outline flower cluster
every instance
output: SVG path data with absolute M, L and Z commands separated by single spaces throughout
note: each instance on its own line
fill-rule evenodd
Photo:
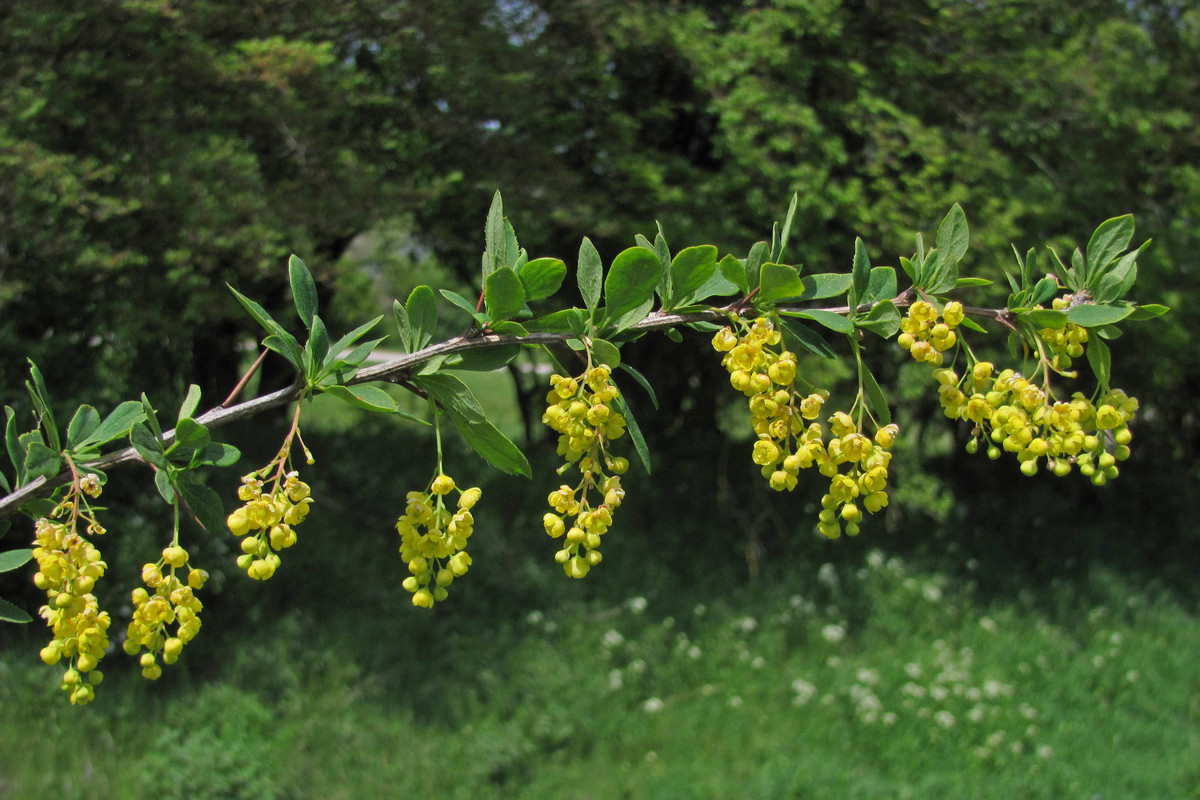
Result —
M 163 550 L 159 562 L 144 564 L 141 578 L 145 586 L 132 591 L 133 612 L 123 649 L 130 655 L 136 655 L 145 649 L 139 660 L 144 678 L 154 680 L 161 676 L 162 670 L 156 659 L 160 653 L 164 664 L 176 662 L 184 645 L 194 638 L 201 626 L 199 614 L 203 607 L 194 592 L 203 587 L 208 578 L 206 570 L 190 568 L 188 552 L 176 543 Z M 185 581 L 176 572 L 186 566 L 188 570 Z M 173 635 L 168 626 L 177 625 Z
M 620 393 L 611 380 L 611 367 L 603 364 L 588 369 L 577 377 L 551 376 L 551 390 L 547 396 L 548 407 L 541 420 L 559 434 L 558 453 L 567 461 L 559 470 L 560 475 L 575 463 L 583 474 L 580 483 L 574 487 L 565 483 L 549 495 L 548 502 L 554 512 L 543 515 L 543 523 L 547 534 L 556 539 L 565 537 L 565 544 L 554 556 L 569 577 L 582 578 L 603 559 L 599 549 L 601 538 L 611 525 L 613 512 L 621 503 L 625 493 L 619 476 L 629 468 L 628 459 L 611 456 L 609 448 L 612 441 L 624 435 L 626 430 L 624 417 L 612 406 Z M 593 508 L 588 494 L 596 489 L 602 501 Z
M 1088 329 L 1072 323 L 1067 323 L 1064 328 L 1045 328 L 1038 331 L 1039 336 L 1051 350 L 1052 355 L 1051 366 L 1055 371 L 1064 372 L 1071 368 L 1072 360 L 1083 355 L 1088 337 Z
M 1129 458 L 1132 435 L 1128 425 L 1138 409 L 1138 401 L 1119 389 L 1106 389 L 1096 403 L 1077 391 L 1069 400 L 1058 400 L 1048 386 L 1039 386 L 1009 368 L 996 373 L 993 363 L 979 361 L 962 377 L 949 368 L 935 371 L 942 406 L 947 417 L 965 420 L 974 424 L 973 437 L 968 444 L 968 452 L 977 452 L 981 441 L 986 441 L 989 458 L 999 458 L 1002 452 L 1014 452 L 1025 475 L 1035 475 L 1043 458 L 1048 469 L 1061 477 L 1076 467 L 1099 486 L 1118 475 L 1117 462 Z
M 905 318 L 901 320 L 900 331 L 897 342 L 901 348 L 909 352 L 914 360 L 939 367 L 943 362 L 945 352 L 951 350 L 958 341 L 956 329 L 966 317 L 962 303 L 955 301 L 948 302 L 940 312 L 931 302 L 920 300 L 909 305 Z
M 243 476 L 237 495 L 245 504 L 227 516 L 227 524 L 233 536 L 242 537 L 241 546 L 242 554 L 236 562 L 254 580 L 266 580 L 273 576 L 281 561 L 278 552 L 296 543 L 296 534 L 294 528 L 305 519 L 313 502 L 309 485 L 300 480 L 296 471 L 284 472 L 283 462 L 278 460 L 259 470 Z M 273 468 L 277 468 L 268 490 L 263 480 Z
M 447 588 L 455 578 L 465 574 L 473 561 L 465 549 L 472 533 L 474 520 L 471 510 L 481 498 L 482 490 L 477 487 L 459 490 L 450 476 L 439 473 L 425 492 L 408 492 L 406 511 L 398 520 L 396 528 L 401 537 L 400 553 L 412 574 L 403 581 L 403 587 L 412 594 L 412 604 L 417 607 L 432 608 L 437 601 L 446 600 Z M 447 495 L 458 490 L 457 510 L 451 511 L 446 502 Z
M 899 429 L 893 424 L 878 429 L 873 439 L 862 433 L 862 421 L 840 410 L 829 417 L 830 437 L 818 420 L 828 392 L 805 393 L 796 389 L 796 359 L 793 353 L 780 347 L 782 337 L 767 318 L 758 318 L 739 335 L 728 326 L 717 332 L 711 342 L 715 350 L 725 353 L 722 363 L 729 372 L 731 385 L 747 396 L 753 428 L 758 437 L 750 455 L 774 490 L 794 490 L 800 470 L 816 466 L 821 474 L 831 479 L 829 491 L 824 496 L 817 529 L 830 539 L 841 535 L 843 521 L 850 536 L 858 533 L 863 509 L 874 514 L 889 503 L 886 490 L 891 446 Z
M 102 485 L 96 476 L 89 474 L 75 480 L 66 498 L 56 506 L 51 514 L 36 521 L 33 555 L 39 566 L 34 578 L 35 585 L 46 592 L 49 602 L 39 610 L 54 634 L 52 640 L 39 654 L 44 662 L 52 666 L 65 657 L 69 665 L 63 676 L 61 686 L 73 704 L 84 704 L 94 699 L 94 686 L 101 682 L 103 675 L 96 669 L 108 646 L 107 631 L 111 622 L 109 614 L 101 610 L 92 589 L 107 568 L 100 553 L 77 529 L 80 520 L 85 521 L 88 535 L 101 535 L 106 531 L 96 519 L 83 495 L 99 497 Z

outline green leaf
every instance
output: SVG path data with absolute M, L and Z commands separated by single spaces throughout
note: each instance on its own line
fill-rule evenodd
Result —
M 394 300 L 392 309 L 399 334 L 401 343 L 406 352 L 410 353 L 414 352 L 412 336 L 413 331 L 407 310 L 398 300 Z
M 193 461 L 193 466 L 210 465 L 218 467 L 226 467 L 231 466 L 239 461 L 241 456 L 240 450 L 232 445 L 219 442 L 209 442 Z
M 780 313 L 786 316 L 811 320 L 835 332 L 843 334 L 851 334 L 854 329 L 854 323 L 845 316 L 832 312 L 820 309 L 811 309 L 803 311 L 788 311 Z
M 417 368 L 416 375 L 431 375 L 437 373 L 443 366 L 450 356 L 447 355 L 437 355 L 426 360 Z
M 450 356 L 444 364 L 446 368 L 466 371 L 487 372 L 502 368 L 513 361 L 521 353 L 522 346 L 518 344 L 477 348 Z
M 926 291 L 930 294 L 939 295 L 953 290 L 957 284 L 959 273 L 957 260 L 948 257 L 940 250 L 935 250 L 926 261 L 926 278 L 924 282 Z
M 860 303 L 874 303 L 880 300 L 889 300 L 897 297 L 897 277 L 894 267 L 876 267 L 871 269 L 867 289 L 860 299 Z
M 615 408 L 624 418 L 626 422 L 626 428 L 641 463 L 647 475 L 652 474 L 650 453 L 643 434 L 626 400 L 623 395 L 617 397 L 613 404 Z
M 191 475 L 184 473 L 177 482 L 179 491 L 186 505 L 195 516 L 198 523 L 209 533 L 215 533 L 225 530 L 226 519 L 223 504 L 219 495 L 212 489 L 198 483 Z
M 613 260 L 604 283 L 605 310 L 609 320 L 615 320 L 627 312 L 640 307 L 648 300 L 653 300 L 654 291 L 662 274 L 662 264 L 655 254 L 640 247 L 631 247 L 623 251 Z
M 755 299 L 759 303 L 769 305 L 783 299 L 799 297 L 805 291 L 805 286 L 795 267 L 777 263 L 769 262 L 761 265 L 760 273 L 759 292 Z
M 299 372 L 303 372 L 306 357 L 297 340 L 286 332 L 281 336 L 272 334 L 264 338 L 262 342 L 263 346 L 280 355 L 286 360 Z
M 529 331 L 524 325 L 510 320 L 493 323 L 489 327 L 495 333 L 523 337 L 528 336 Z
M 683 249 L 677 253 L 670 265 L 670 296 L 664 306 L 669 310 L 686 304 L 694 293 L 710 279 L 717 267 L 717 247 L 710 245 L 701 245 Z
M 429 393 L 445 410 L 460 415 L 466 422 L 480 422 L 486 419 L 485 412 L 477 399 L 466 384 L 461 379 L 443 372 L 435 374 L 415 377 L 414 383 Z
M 193 417 L 201 398 L 201 391 L 199 385 L 191 384 L 180 408 L 177 418 L 177 422 L 183 419 Z
M 438 321 L 438 314 L 436 296 L 431 288 L 425 284 L 413 289 L 406 302 L 407 319 L 411 327 L 411 344 L 410 353 L 418 352 L 426 347 L 432 340 L 436 332 Z
M 883 300 L 874 305 L 866 315 L 855 320 L 854 324 L 858 327 L 868 330 L 884 338 L 891 338 L 899 329 L 901 321 L 901 316 L 893 301 L 889 300 Z
M 1170 310 L 1168 306 L 1157 304 L 1148 304 L 1136 306 L 1128 318 L 1131 321 L 1137 321 L 1151 319 L 1162 315 L 1166 313 Z
M 383 342 L 382 338 L 375 341 L 370 347 L 359 355 L 360 346 L 343 357 L 342 354 L 347 348 L 381 321 L 384 317 L 380 315 L 356 328 L 342 337 L 329 348 L 329 356 L 326 360 L 326 364 L 330 364 L 336 359 L 343 358 L 348 364 L 356 365 L 366 358 L 378 343 Z M 395 303 L 393 308 L 394 312 L 399 305 Z
M 621 361 L 619 349 L 612 343 L 603 339 L 592 339 L 591 342 L 592 347 L 593 363 L 604 364 L 614 369 L 620 365 Z
M 205 447 L 211 441 L 211 435 L 206 427 L 192 419 L 186 418 L 179 422 L 175 430 L 175 440 L 166 450 L 167 456 L 182 455 L 188 455 Z
M 312 321 L 311 331 L 309 340 L 306 344 L 311 370 L 309 377 L 316 377 L 315 373 L 319 372 L 329 354 L 330 344 L 327 328 L 319 316 L 315 316 Z
M 100 424 L 100 417 L 95 408 L 89 405 L 81 405 L 76 412 L 68 426 L 67 437 L 67 449 L 76 449 L 80 442 L 84 441 Z
M 487 322 L 487 315 L 476 311 L 476 304 L 457 293 L 447 289 L 440 289 L 439 293 L 454 305 L 466 312 L 478 323 L 483 324 Z
M 301 321 L 307 329 L 311 329 L 317 309 L 317 293 L 315 283 L 311 274 L 303 260 L 294 254 L 289 257 L 289 273 L 291 289 L 297 313 Z
M 584 304 L 593 317 L 600 300 L 603 284 L 603 267 L 600 255 L 590 240 L 586 236 L 581 244 L 578 256 L 577 279 L 578 285 Z
M 798 296 L 798 300 L 822 299 L 842 295 L 848 292 L 851 286 L 853 277 L 850 273 L 822 273 L 806 276 L 802 278 L 805 288 L 804 292 Z
M 270 316 L 258 303 L 243 295 L 227 283 L 228 287 L 238 301 L 262 327 L 272 334 L 281 338 L 289 335 L 283 327 Z
M 778 245 L 778 252 L 773 252 L 770 260 L 775 261 L 780 260 L 788 242 L 793 224 L 798 205 L 799 196 L 798 192 L 793 194 L 780 234 Z
M 16 485 L 21 487 L 25 482 L 26 474 L 24 470 L 24 452 L 19 441 L 15 420 L 16 412 L 11 407 L 6 405 L 5 410 L 6 417 L 5 436 L 5 442 L 8 455 L 16 470 Z
M 58 453 L 52 450 L 43 443 L 40 434 L 33 432 L 22 436 L 21 440 L 25 448 L 24 469 L 28 477 L 35 477 L 40 476 L 48 479 L 57 475 L 61 467 L 61 459 Z
M 955 268 L 955 274 L 958 262 L 963 258 L 969 247 L 969 230 L 965 214 L 959 204 L 955 203 L 938 228 L 936 247 L 941 254 L 941 259 L 944 269 Z
M 860 237 L 856 237 L 855 241 L 852 274 L 852 281 L 849 304 L 852 309 L 858 305 L 867 289 L 869 283 L 871 272 L 870 262 L 866 250 L 865 244 Z
M 155 410 L 146 394 L 143 392 L 140 397 L 140 401 L 144 415 L 144 420 L 156 437 L 161 437 L 163 432 Z
M 540 258 L 528 262 L 519 269 L 518 274 L 523 284 L 528 301 L 532 302 L 552 296 L 559 290 L 567 272 L 566 264 L 561 260 L 556 258 Z
M 763 263 L 770 260 L 770 249 L 766 243 L 759 241 L 751 249 L 745 263 L 748 288 L 751 291 L 760 286 L 760 270 Z
M 885 396 L 875 377 L 866 365 L 860 363 L 860 373 L 868 405 L 872 412 L 875 419 L 882 427 L 891 423 L 890 410 Z
M 719 263 L 719 268 L 722 275 L 739 289 L 743 295 L 749 292 L 746 268 L 745 264 L 731 254 L 724 257 Z
M 1054 277 L 1046 276 L 1037 282 L 1033 288 L 1031 297 L 1029 301 L 1029 305 L 1036 305 L 1044 303 L 1048 301 L 1058 292 L 1059 286 Z
M 676 328 L 666 328 L 664 331 L 664 335 L 674 343 L 682 343 L 683 339 L 682 335 Z
M 605 320 L 606 327 L 610 327 L 614 332 L 621 332 L 631 327 L 646 318 L 653 308 L 654 302 L 653 293 L 642 303 L 636 307 L 628 310 L 613 318 L 609 318 Z
M 7 600 L 0 598 L 0 621 L 16 623 L 27 623 L 32 621 L 32 617 L 26 612 Z
M 735 295 L 741 293 L 741 289 L 729 280 L 718 270 L 714 269 L 707 281 L 698 288 L 691 296 L 689 303 L 701 303 L 713 296 L 718 296 L 722 297 Z
M 31 560 L 33 556 L 33 549 L 18 549 L 2 552 L 0 552 L 0 573 L 14 570 L 19 568 Z
M 1050 328 L 1053 329 L 1060 329 L 1065 328 L 1068 320 L 1067 316 L 1063 311 L 1044 309 L 1032 309 L 1021 314 L 1022 317 L 1026 319 L 1038 329 Z
M 785 318 L 781 321 L 781 333 L 788 348 L 794 352 L 804 351 L 829 359 L 837 359 L 837 354 L 822 336 L 808 327 Z
M 506 473 L 531 478 L 532 473 L 528 460 L 518 447 L 491 423 L 485 419 L 473 422 L 462 417 L 448 408 L 448 415 L 465 442 L 491 465 Z
M 58 452 L 63 449 L 57 425 L 50 402 L 50 396 L 41 372 L 31 359 L 27 359 L 30 366 L 30 372 L 32 383 L 27 380 L 26 385 L 46 435 L 46 440 L 54 451 Z
M 336 385 L 323 388 L 323 392 L 338 398 L 351 405 L 366 410 L 399 414 L 413 420 L 428 424 L 425 420 L 403 412 L 398 408 L 394 399 L 381 389 L 368 385 L 349 387 Z
M 1130 304 L 1098 305 L 1085 304 L 1074 306 L 1066 311 L 1067 319 L 1074 324 L 1089 328 L 1112 324 L 1128 317 L 1134 309 Z
M 139 423 L 133 426 L 130 432 L 130 440 L 132 445 L 145 461 L 160 470 L 165 470 L 169 467 L 161 441 L 146 425 Z
M 988 331 L 978 323 L 969 317 L 965 317 L 960 325 L 978 333 L 985 335 L 987 335 Z
M 654 408 L 658 410 L 659 404 L 655 393 L 652 386 L 643 374 L 639 371 L 626 363 L 621 363 L 619 368 L 632 376 L 635 381 L 645 390 L 649 397 Z
M 79 445 L 81 449 L 85 447 L 102 445 L 116 439 L 126 437 L 133 425 L 146 419 L 146 415 L 141 403 L 137 401 L 125 401 L 116 407 Z
M 1096 285 L 1092 281 L 1098 280 L 1109 263 L 1126 250 L 1133 236 L 1135 228 L 1133 215 L 1126 215 L 1109 219 L 1099 225 L 1094 232 L 1087 246 L 1086 255 L 1086 266 L 1082 274 L 1089 289 Z
M 993 281 L 989 279 L 977 277 L 961 277 L 957 280 L 954 288 L 978 287 L 992 285 Z
M 918 271 L 917 265 L 911 260 L 905 257 L 900 257 L 899 260 L 902 268 L 912 283 L 917 283 L 918 279 L 917 271 Z
M 539 318 L 527 321 L 523 324 L 529 331 L 540 332 L 572 332 L 576 334 L 581 334 L 585 331 L 587 326 L 588 314 L 584 309 L 570 308 L 556 311 Z
M 494 195 L 487 217 L 485 225 L 485 255 L 482 278 L 486 281 L 491 272 L 504 264 L 506 245 L 504 226 L 503 207 L 501 194 L 498 190 Z
M 485 304 L 489 321 L 493 322 L 510 318 L 520 311 L 525 302 L 525 291 L 523 283 L 515 271 L 508 267 L 501 267 L 490 273 L 485 282 Z
M 176 504 L 176 499 L 174 485 L 171 479 L 172 472 L 179 472 L 174 468 L 157 471 L 154 475 L 154 480 L 155 486 L 160 495 L 167 504 L 173 506 Z
M 1089 340 L 1086 347 L 1086 354 L 1089 364 L 1099 383 L 1103 386 L 1108 386 L 1111 376 L 1111 354 L 1109 348 L 1100 337 L 1094 337 Z
M 516 269 L 519 260 L 521 259 L 522 255 L 516 235 L 514 227 L 506 217 L 504 220 L 505 244 L 505 249 L 501 259 L 500 266 Z

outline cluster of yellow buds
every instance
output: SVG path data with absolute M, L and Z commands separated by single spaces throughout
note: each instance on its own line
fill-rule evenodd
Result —
M 99 551 L 76 530 L 81 518 L 87 523 L 86 530 L 89 535 L 101 535 L 106 531 L 96 519 L 83 496 L 99 497 L 101 486 L 97 476 L 88 474 L 76 481 L 65 499 L 56 506 L 51 515 L 36 521 L 33 554 L 39 566 L 33 582 L 40 589 L 46 591 L 49 602 L 39 610 L 52 631 L 53 639 L 40 653 L 41 659 L 51 666 L 66 657 L 69 665 L 63 676 L 61 686 L 73 704 L 84 704 L 94 699 L 94 686 L 101 682 L 103 674 L 96 668 L 109 645 L 107 631 L 111 623 L 109 613 L 100 610 L 97 598 L 92 592 L 95 583 L 105 572 L 106 566 Z
M 199 614 L 203 607 L 195 592 L 203 587 L 209 576 L 205 570 L 190 568 L 188 552 L 176 543 L 163 550 L 161 559 L 156 563 L 147 563 L 142 568 L 142 580 L 145 585 L 132 591 L 133 612 L 123 649 L 130 655 L 137 655 L 145 648 L 139 659 L 144 678 L 154 680 L 161 676 L 162 670 L 156 659 L 160 653 L 164 664 L 171 664 L 176 662 L 184 645 L 195 637 L 201 626 Z M 176 573 L 186 566 L 188 570 L 185 582 Z M 172 624 L 177 625 L 174 634 L 167 627 Z
M 565 544 L 554 556 L 569 577 L 582 578 L 603 559 L 599 549 L 601 537 L 610 528 L 613 512 L 622 502 L 625 493 L 619 476 L 627 471 L 630 462 L 623 457 L 614 457 L 609 451 L 610 443 L 626 433 L 624 417 L 612 406 L 620 393 L 611 380 L 611 367 L 602 364 L 589 368 L 577 377 L 551 376 L 551 389 L 547 396 L 548 407 L 541 420 L 559 434 L 558 453 L 567 461 L 559 470 L 560 475 L 575 463 L 583 474 L 580 483 L 574 487 L 564 484 L 549 495 L 548 502 L 554 512 L 543 515 L 543 523 L 547 534 L 556 539 L 565 537 Z M 594 489 L 602 497 L 601 502 L 593 508 L 588 495 Z
M 717 332 L 711 342 L 715 350 L 725 353 L 722 363 L 729 372 L 731 385 L 747 396 L 752 425 L 757 437 L 750 456 L 775 491 L 795 489 L 799 471 L 814 466 L 831 481 L 830 490 L 824 496 L 817 529 L 830 539 L 841 535 L 843 521 L 850 536 L 858 533 L 863 509 L 874 514 L 889 503 L 886 490 L 891 447 L 899 428 L 893 424 L 878 429 L 874 439 L 867 437 L 849 413 L 838 411 L 828 418 L 832 432 L 827 441 L 824 428 L 818 420 L 829 394 L 823 391 L 806 394 L 795 388 L 796 359 L 793 353 L 780 347 L 782 337 L 768 319 L 758 318 L 739 335 L 728 326 Z
M 562 565 L 567 575 L 574 578 L 582 578 L 603 559 L 600 552 L 601 538 L 611 526 L 613 511 L 620 506 L 625 494 L 619 475 L 599 476 L 585 472 L 584 482 L 574 489 L 565 483 L 547 497 L 553 512 L 544 514 L 543 523 L 546 534 L 556 539 L 565 538 L 563 546 L 555 555 L 556 562 Z M 591 507 L 588 497 L 588 489 L 596 487 L 604 500 L 595 508 Z
M 623 416 L 611 406 L 620 393 L 611 381 L 611 367 L 603 364 L 588 369 L 580 376 L 570 378 L 555 374 L 550 379 L 552 388 L 547 397 L 548 407 L 541 420 L 560 435 L 556 452 L 570 463 L 580 462 L 586 455 L 593 456 L 598 452 L 606 452 L 608 442 L 624 436 L 626 423 Z
M 1049 388 L 1032 383 L 1011 368 L 996 373 L 993 363 L 980 361 L 964 377 L 947 368 L 935 371 L 942 405 L 947 416 L 974 423 L 974 436 L 967 446 L 969 452 L 977 452 L 981 441 L 987 441 L 987 455 L 998 459 L 1003 451 L 1015 453 L 1024 474 L 1032 476 L 1038 471 L 1040 461 L 1044 458 L 1049 469 L 1060 476 L 1070 473 L 1075 465 L 1096 484 L 1101 485 L 1118 475 L 1117 462 L 1129 458 L 1132 435 L 1128 425 L 1138 410 L 1138 401 L 1119 389 L 1109 389 L 1095 402 L 1078 392 L 1069 400 L 1059 400 Z
M 425 492 L 408 492 L 406 511 L 398 520 L 396 528 L 401 537 L 400 555 L 407 563 L 411 575 L 402 582 L 403 587 L 412 594 L 412 604 L 417 607 L 432 608 L 435 603 L 446 599 L 449 585 L 467 572 L 472 561 L 465 549 L 472 533 L 474 520 L 471 510 L 482 497 L 482 489 L 474 487 L 459 491 L 456 511 L 447 507 L 446 497 L 457 488 L 452 477 L 439 473 Z
M 909 352 L 914 360 L 939 367 L 943 362 L 945 352 L 950 350 L 958 343 L 956 329 L 964 320 L 965 312 L 961 303 L 954 301 L 948 302 L 940 312 L 930 301 L 918 300 L 909 306 L 905 317 L 901 322 L 897 343 L 903 349 Z
M 1051 367 L 1058 372 L 1064 372 L 1070 369 L 1073 359 L 1083 356 L 1089 336 L 1088 329 L 1073 323 L 1068 322 L 1063 328 L 1045 328 L 1038 331 L 1039 337 L 1048 345 L 1052 354 Z M 1071 297 L 1054 298 L 1051 306 L 1056 310 L 1066 310 L 1070 305 Z
M 819 471 L 830 478 L 830 489 L 821 499 L 818 529 L 821 534 L 831 539 L 840 537 L 843 522 L 847 535 L 857 535 L 864 510 L 872 515 L 888 505 L 889 499 L 887 492 L 888 470 L 892 456 L 890 450 L 898 433 L 898 426 L 894 423 L 878 428 L 873 438 L 867 437 L 849 414 L 839 411 L 830 417 L 831 436 L 822 454 L 819 450 L 816 459 Z M 808 448 L 816 449 L 820 441 L 814 441 Z
M 266 580 L 273 576 L 281 561 L 278 552 L 296 543 L 296 534 L 294 528 L 306 518 L 312 503 L 310 486 L 299 479 L 297 471 L 284 472 L 281 465 L 276 472 L 271 487 L 267 490 L 263 479 L 279 462 L 274 462 L 266 467 L 243 476 L 237 495 L 245 504 L 230 514 L 226 520 L 232 535 L 242 538 L 241 545 L 242 554 L 236 562 L 254 580 Z

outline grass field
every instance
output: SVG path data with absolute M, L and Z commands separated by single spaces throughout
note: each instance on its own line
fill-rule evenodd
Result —
M 0 662 L 0 798 L 359 798 L 363 797 L 516 798 L 1200 798 L 1200 684 L 1194 668 L 1200 633 L 1194 612 L 1165 589 L 1132 585 L 1119 575 L 1096 569 L 1077 579 L 985 599 L 977 590 L 970 561 L 951 577 L 871 549 L 858 564 L 818 566 L 720 591 L 570 601 L 525 609 L 495 622 L 449 611 L 434 618 L 396 605 L 319 618 L 294 611 L 236 638 L 206 629 L 210 647 L 224 656 L 177 665 L 158 684 L 145 684 L 128 665 L 114 664 L 95 704 L 79 710 L 66 704 L 32 644 L 7 647 Z

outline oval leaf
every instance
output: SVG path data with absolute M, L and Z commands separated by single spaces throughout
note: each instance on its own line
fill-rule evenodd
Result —
M 1094 305 L 1086 304 L 1073 307 L 1066 311 L 1067 320 L 1083 327 L 1096 327 L 1115 323 L 1129 316 L 1133 311 L 1133 307 L 1129 305 Z
M 303 260 L 294 254 L 289 257 L 289 274 L 291 288 L 296 309 L 299 317 L 306 328 L 311 329 L 314 317 L 317 310 L 317 293 L 315 283 L 311 274 Z
M 787 265 L 768 262 L 761 265 L 759 286 L 760 290 L 756 298 L 760 303 L 771 304 L 781 299 L 797 297 L 803 294 L 805 287 L 795 267 Z
M 5 599 L 0 598 L 0 621 L 5 621 L 15 623 L 27 623 L 33 620 L 29 614 Z
M 33 558 L 33 549 L 19 549 L 4 552 L 0 552 L 0 572 L 5 572 L 14 570 L 22 566 Z
M 89 405 L 81 405 L 71 420 L 68 427 L 67 444 L 68 449 L 74 449 L 90 435 L 100 424 L 100 417 L 95 408 Z
M 438 316 L 436 296 L 430 286 L 422 285 L 413 289 L 408 298 L 406 304 L 407 319 L 411 329 L 411 347 L 410 352 L 416 352 L 423 349 L 431 342 L 436 331 Z
M 652 300 L 654 291 L 663 273 L 662 265 L 656 254 L 641 247 L 632 247 L 623 251 L 614 259 L 604 283 L 604 294 L 606 314 L 609 320 L 616 320 L 624 314 L 643 305 L 648 300 Z
M 525 292 L 529 301 L 533 301 L 550 297 L 558 291 L 567 273 L 566 265 L 562 260 L 555 258 L 540 258 L 528 262 L 521 267 L 518 274 L 524 286 Z
M 854 329 L 854 324 L 846 317 L 840 314 L 820 309 L 814 309 L 806 311 L 782 312 L 787 316 L 812 320 L 833 331 L 843 334 L 851 334 Z
M 506 267 L 501 267 L 492 272 L 486 279 L 484 296 L 488 320 L 493 322 L 508 319 L 520 311 L 525 302 L 525 290 L 522 281 L 513 269 Z
M 681 250 L 672 260 L 670 268 L 670 297 L 666 307 L 670 309 L 686 304 L 697 289 L 704 285 L 717 269 L 717 247 L 710 245 L 700 245 Z

